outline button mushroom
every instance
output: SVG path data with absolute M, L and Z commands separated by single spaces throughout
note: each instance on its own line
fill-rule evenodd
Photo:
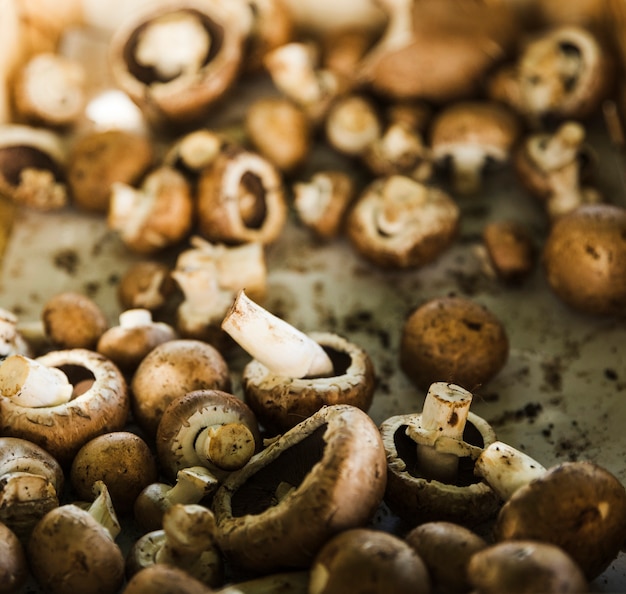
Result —
M 458 234 L 460 209 L 450 196 L 438 188 L 425 185 L 405 176 L 393 175 L 386 178 L 378 178 L 368 185 L 350 209 L 346 222 L 346 233 L 358 253 L 378 266 L 400 269 L 421 267 L 432 262 L 453 243 Z
M 454 522 L 469 526 L 484 522 L 495 515 L 500 503 L 498 495 L 484 482 L 474 476 L 474 463 L 484 448 L 495 440 L 495 433 L 487 422 L 468 410 L 473 396 L 461 387 L 438 381 L 430 387 L 421 413 L 392 416 L 381 424 L 380 429 L 387 457 L 388 476 L 385 501 L 398 516 L 413 525 L 423 522 L 439 520 Z
M 506 283 L 517 284 L 529 276 L 535 266 L 536 256 L 536 251 L 533 238 L 527 226 L 518 220 L 494 220 L 485 225 L 482 232 L 482 241 L 488 261 L 489 270 L 493 270 L 496 277 Z
M 210 588 L 200 581 L 194 578 L 186 571 L 166 564 L 151 564 L 135 573 L 128 581 L 121 594 L 214 594 L 215 590 Z
M 626 489 L 610 471 L 589 461 L 565 462 L 546 469 L 527 455 L 506 444 L 496 441 L 484 449 L 476 464 L 476 472 L 506 499 L 497 517 L 494 529 L 495 541 L 518 540 L 531 540 L 550 543 L 563 549 L 583 571 L 587 579 L 591 580 L 600 575 L 618 554 L 626 537 Z
M 28 569 L 26 557 L 22 543 L 14 532 L 4 524 L 0 522 L 0 594 L 15 594 L 22 592 L 28 576 Z
M 371 519 L 383 496 L 386 480 L 385 457 L 379 432 L 370 417 L 358 408 L 348 405 L 335 405 L 324 407 L 273 441 L 241 469 L 230 474 L 215 494 L 212 507 L 216 515 L 218 544 L 228 560 L 241 568 L 268 574 L 278 568 L 306 568 L 324 543 L 341 531 L 365 525 Z

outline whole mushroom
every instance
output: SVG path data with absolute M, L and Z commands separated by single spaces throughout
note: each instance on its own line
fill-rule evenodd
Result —
M 0 594 L 16 594 L 22 591 L 28 577 L 28 569 L 26 557 L 23 545 L 15 533 L 4 524 L 0 522 Z

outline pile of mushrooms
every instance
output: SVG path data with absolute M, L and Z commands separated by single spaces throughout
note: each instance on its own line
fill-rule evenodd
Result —
M 611 203 L 591 181 L 594 159 L 586 144 L 588 121 L 604 104 L 626 111 L 610 82 L 626 67 L 604 42 L 598 13 L 574 19 L 537 2 L 373 0 L 298 2 L 294 0 L 181 0 L 175 4 L 133 1 L 127 9 L 106 16 L 85 0 L 72 0 L 54 11 L 59 24 L 105 28 L 113 83 L 139 116 L 141 126 L 101 128 L 88 117 L 87 71 L 61 55 L 62 30 L 53 17 L 43 27 L 38 3 L 9 2 L 0 16 L 0 37 L 10 29 L 16 48 L 0 56 L 0 197 L 19 209 L 76 211 L 101 218 L 133 264 L 117 278 L 119 320 L 109 320 L 96 300 L 73 291 L 50 295 L 42 307 L 38 340 L 23 333 L 17 313 L 0 308 L 0 564 L 0 592 L 18 592 L 27 575 L 52 592 L 142 592 L 153 584 L 204 594 L 251 577 L 241 592 L 283 587 L 310 594 L 344 592 L 514 591 L 514 587 L 566 592 L 582 591 L 610 565 L 626 540 L 626 490 L 609 470 L 585 460 L 547 468 L 497 439 L 489 423 L 468 410 L 473 396 L 507 365 L 510 346 L 506 326 L 482 304 L 449 294 L 413 303 L 398 334 L 395 362 L 424 402 L 421 412 L 407 409 L 377 425 L 367 413 L 378 394 L 377 362 L 349 337 L 319 328 L 302 331 L 263 306 L 275 304 L 266 257 L 290 223 L 301 226 L 317 242 L 345 241 L 365 267 L 418 276 L 458 241 L 465 208 L 507 166 L 531 201 L 538 197 L 545 216 L 540 259 L 529 231 L 513 220 L 491 222 L 478 234 L 498 282 L 524 284 L 539 260 L 549 290 L 576 315 L 621 316 L 626 305 L 626 209 Z M 226 101 L 252 81 L 268 90 L 234 126 L 215 124 Z M 394 532 L 380 529 L 376 514 L 391 512 L 400 523 Z M 319 149 L 331 156 L 320 168 L 312 167 Z M 472 529 L 487 524 L 485 539 Z

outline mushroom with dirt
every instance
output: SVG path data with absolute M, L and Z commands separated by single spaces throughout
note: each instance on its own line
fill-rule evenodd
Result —
M 15 594 L 22 592 L 28 577 L 29 572 L 25 553 L 23 545 L 19 538 L 11 529 L 0 521 L 0 594 Z
M 217 541 L 227 560 L 245 570 L 267 573 L 278 570 L 307 568 L 318 551 L 332 536 L 347 529 L 365 526 L 371 520 L 383 497 L 386 480 L 385 456 L 379 432 L 372 420 L 365 412 L 351 405 L 339 404 L 324 407 L 272 441 L 243 467 L 228 476 L 215 494 L 212 506 L 217 521 Z
M 254 359 L 246 364 L 242 374 L 244 397 L 264 430 L 275 434 L 290 428 L 325 405 L 350 404 L 367 412 L 373 400 L 375 381 L 373 362 L 365 351 L 337 334 L 320 332 L 306 334 L 252 301 L 242 289 L 223 320 L 222 327 Z

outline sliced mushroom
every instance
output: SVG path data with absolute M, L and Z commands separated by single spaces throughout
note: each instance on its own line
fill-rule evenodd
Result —
M 433 261 L 452 244 L 458 234 L 460 209 L 450 196 L 440 189 L 422 184 L 406 176 L 393 175 L 374 180 L 357 199 L 347 216 L 346 233 L 358 253 L 378 266 L 397 268 L 415 268 L 423 266 Z
M 0 594 L 16 594 L 23 591 L 29 572 L 24 547 L 16 534 L 8 527 L 4 524 L 0 522 Z
M 218 544 L 229 561 L 242 568 L 267 574 L 278 569 L 307 567 L 324 543 L 337 533 L 352 528 L 364 526 L 371 519 L 383 496 L 386 481 L 385 458 L 380 435 L 374 423 L 366 413 L 351 405 L 336 405 L 325 407 L 283 434 L 256 455 L 241 469 L 230 474 L 215 495 L 213 502 L 218 531 Z

